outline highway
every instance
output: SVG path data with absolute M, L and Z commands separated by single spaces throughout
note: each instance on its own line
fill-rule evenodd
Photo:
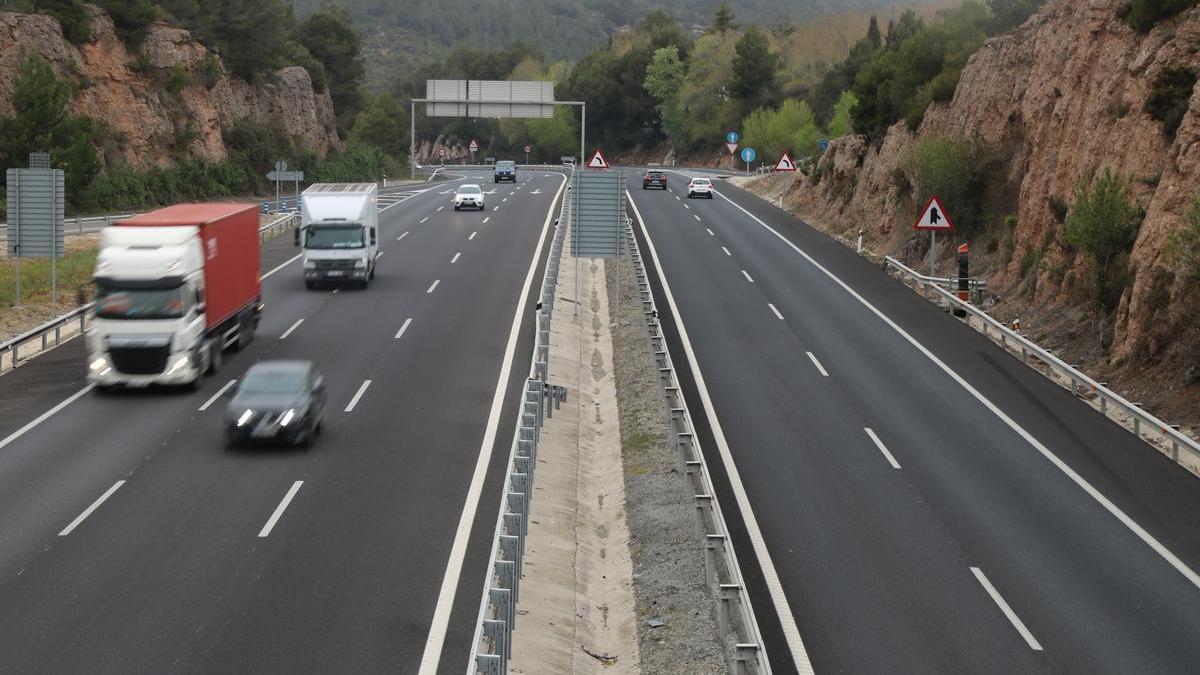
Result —
M 1039 672 L 1200 673 L 1200 489 L 1194 477 L 845 247 L 772 206 L 720 180 L 714 200 L 686 199 L 687 174 L 670 172 L 668 192 L 640 190 L 640 172 L 630 171 L 631 217 L 655 287 L 656 301 L 726 514 L 741 514 L 744 522 L 733 523 L 734 541 L 776 672 L 788 672 L 808 658 L 816 672 L 1035 673 Z
M 221 371 L 195 392 L 153 391 L 102 395 L 85 387 L 83 345 L 78 339 L 0 378 L 0 671 L 17 673 L 310 672 L 416 672 L 428 639 L 436 638 L 435 611 L 443 602 L 444 640 L 439 672 L 465 672 L 503 472 L 515 422 L 516 392 L 533 348 L 533 324 L 517 304 L 535 297 L 546 248 L 538 246 L 555 214 L 564 176 L 539 172 L 522 175 L 521 182 L 494 186 L 485 174 L 468 178 L 492 192 L 485 212 L 454 212 L 450 192 L 461 180 L 381 191 L 381 258 L 370 290 L 305 290 L 291 236 L 279 236 L 264 245 L 262 264 L 265 312 L 255 340 L 243 353 L 228 353 Z M 220 436 L 224 403 L 234 380 L 258 359 L 312 358 L 326 377 L 329 401 L 324 432 L 311 449 L 225 449 Z M 446 576 L 475 469 L 486 464 L 487 472 L 470 535 L 459 575 Z M 484 447 L 488 425 L 499 429 L 493 446 Z M 446 578 L 459 579 L 448 596 L 438 591 Z

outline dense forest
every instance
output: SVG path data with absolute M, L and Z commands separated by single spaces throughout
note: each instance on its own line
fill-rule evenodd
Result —
M 486 50 L 501 49 L 519 40 L 534 45 L 550 60 L 577 60 L 634 25 L 655 9 L 675 19 L 688 31 L 702 31 L 721 0 L 625 0 L 619 3 L 608 0 L 490 0 L 482 4 L 475 0 L 339 0 L 335 4 L 346 8 L 363 31 L 369 81 L 374 89 L 388 85 L 389 74 L 418 65 L 431 58 L 443 58 L 457 46 L 466 45 Z M 806 22 L 822 14 L 850 12 L 865 9 L 887 9 L 897 3 L 887 0 L 740 0 L 734 4 L 741 20 L 758 26 Z M 329 0 L 293 0 L 300 17 L 319 9 Z

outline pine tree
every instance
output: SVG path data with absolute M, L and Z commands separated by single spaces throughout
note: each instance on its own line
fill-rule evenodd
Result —
M 727 2 L 723 1 L 715 10 L 711 33 L 721 33 L 736 30 L 737 26 L 734 14 Z
M 882 46 L 882 37 L 877 18 L 874 14 L 870 18 L 870 22 L 867 37 L 871 44 L 877 49 Z

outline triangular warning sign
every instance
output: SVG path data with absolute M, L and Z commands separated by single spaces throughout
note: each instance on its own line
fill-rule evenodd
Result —
M 936 196 L 933 196 L 928 203 L 914 226 L 915 230 L 953 230 L 954 226 L 953 222 Z
M 797 170 L 796 166 L 789 153 L 785 151 L 777 163 L 774 169 L 775 172 L 793 172 Z
M 588 162 L 587 168 L 594 169 L 608 169 L 609 165 L 602 153 L 600 149 L 597 149 L 594 154 Z
M 476 140 L 472 139 L 469 144 L 469 150 L 473 152 L 478 150 L 479 146 Z

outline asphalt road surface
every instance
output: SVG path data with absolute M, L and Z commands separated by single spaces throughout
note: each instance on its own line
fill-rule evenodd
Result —
M 718 180 L 714 200 L 687 199 L 685 174 L 670 173 L 670 191 L 641 191 L 640 175 L 630 172 L 631 215 L 656 286 L 656 300 L 700 430 L 725 513 L 741 513 L 746 522 L 733 523 L 734 539 L 776 672 L 788 672 L 806 656 L 818 672 L 1023 673 L 1200 673 L 1200 482 L 1173 463 L 849 250 L 761 200 Z M 681 318 L 701 381 L 688 370 Z M 798 629 L 802 645 L 789 640 L 788 624 Z M 750 534 L 761 534 L 763 547 L 754 547 Z M 733 464 L 719 457 L 724 444 Z
M 0 378 L 0 671 L 17 673 L 310 672 L 417 672 L 480 451 L 493 454 L 456 591 L 451 596 L 440 671 L 465 672 L 516 410 L 516 393 L 532 351 L 532 321 L 514 315 L 523 293 L 533 299 L 538 286 L 524 286 L 564 177 L 526 172 L 517 184 L 491 185 L 490 176 L 469 177 L 490 192 L 485 212 L 453 212 L 450 191 L 460 181 L 389 189 L 380 194 L 381 260 L 370 290 L 306 291 L 290 236 L 279 236 L 265 245 L 262 266 L 266 309 L 255 340 L 243 353 L 227 354 L 222 370 L 197 392 L 153 391 L 101 395 L 85 388 L 83 344 L 77 339 Z M 325 375 L 329 394 L 324 433 L 311 449 L 224 449 L 220 433 L 228 383 L 258 359 L 312 358 Z M 506 356 L 514 363 L 500 410 L 495 447 L 480 449 Z M 505 351 L 516 320 L 521 328 L 512 355 Z

